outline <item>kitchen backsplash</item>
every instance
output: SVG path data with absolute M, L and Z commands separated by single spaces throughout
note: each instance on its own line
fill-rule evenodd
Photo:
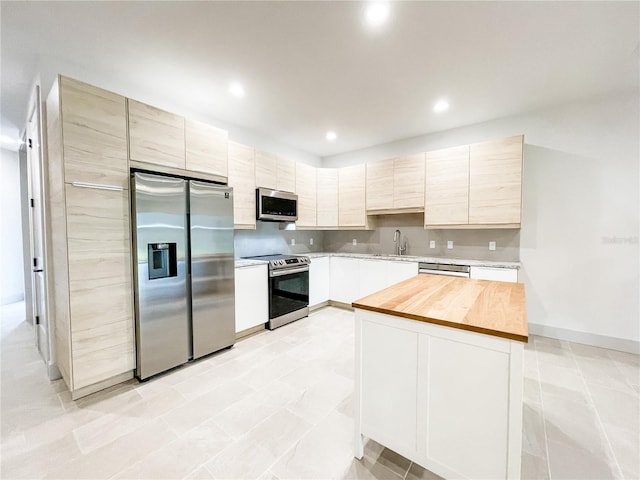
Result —
M 425 230 L 423 226 L 423 214 L 378 215 L 378 227 L 373 231 L 325 231 L 291 230 L 284 229 L 286 224 L 270 222 L 257 222 L 256 230 L 235 230 L 235 254 L 236 258 L 280 253 L 291 254 L 302 254 L 312 252 L 332 252 L 384 254 L 395 254 L 394 233 L 398 228 L 407 243 L 407 255 L 501 261 L 519 261 L 520 231 L 516 229 L 471 229 Z M 496 251 L 490 251 L 488 247 L 491 241 L 496 242 Z M 448 240 L 453 242 L 453 249 L 446 249 Z M 430 248 L 429 241 L 435 241 L 435 248 Z M 295 245 L 290 245 L 293 238 Z M 312 238 L 314 245 L 309 245 Z M 355 238 L 356 245 L 352 245 Z
M 395 245 L 393 241 L 395 229 L 399 229 L 407 244 L 406 255 L 504 261 L 519 261 L 520 231 L 516 229 L 469 229 L 425 230 L 423 224 L 423 214 L 419 214 L 379 215 L 376 231 L 324 231 L 324 248 L 329 252 L 370 253 L 395 254 Z M 497 242 L 495 251 L 488 250 L 490 241 Z M 447 249 L 447 241 L 453 241 L 453 249 Z M 429 241 L 435 241 L 435 248 L 430 248 Z M 352 245 L 355 238 L 357 245 Z
M 285 223 L 257 221 L 256 230 L 236 230 L 234 236 L 235 258 L 275 254 L 300 254 L 325 251 L 323 241 L 325 232 L 304 230 L 286 230 L 284 226 L 291 225 Z M 295 245 L 290 245 L 293 238 Z M 310 240 L 313 240 L 313 245 L 310 245 Z

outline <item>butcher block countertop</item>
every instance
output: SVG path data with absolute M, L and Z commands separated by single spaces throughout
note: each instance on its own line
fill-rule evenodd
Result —
M 524 342 L 528 342 L 528 326 L 526 312 L 524 284 L 471 279 L 427 274 L 421 274 L 353 302 L 352 307 L 411 319 L 491 335 Z

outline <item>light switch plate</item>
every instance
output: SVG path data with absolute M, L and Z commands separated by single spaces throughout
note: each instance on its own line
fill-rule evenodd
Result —
M 436 246 L 436 244 L 435 240 L 431 240 L 429 243 L 429 248 L 434 249 Z
M 295 238 L 292 238 L 291 241 L 291 245 L 294 246 L 295 246 Z
M 355 246 L 357 246 L 357 239 L 353 239 L 352 241 L 352 245 Z
M 309 244 L 312 245 L 313 245 L 314 241 L 313 238 L 310 238 L 309 240 Z
M 496 247 L 496 242 L 494 241 L 490 241 L 489 244 L 489 250 L 491 251 L 495 251 Z
M 447 241 L 447 249 L 453 249 L 453 241 Z

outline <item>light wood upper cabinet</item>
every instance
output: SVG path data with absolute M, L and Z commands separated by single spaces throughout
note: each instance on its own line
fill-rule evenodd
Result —
M 449 148 L 426 153 L 425 221 L 426 226 L 461 224 L 468 224 L 469 216 L 468 212 L 469 200 L 469 145 Z
M 338 225 L 341 227 L 367 227 L 366 202 L 366 164 L 350 166 L 338 169 L 339 185 L 339 210 Z
M 338 169 L 334 168 L 321 168 L 317 170 L 317 195 L 320 200 L 317 206 L 317 225 L 321 227 L 338 227 Z
M 395 158 L 394 163 L 393 188 L 393 209 L 416 209 L 421 210 L 424 206 L 425 176 L 425 153 Z
M 64 166 L 64 182 L 84 182 L 118 186 L 128 189 L 128 165 L 126 145 L 127 135 L 126 101 L 124 97 L 96 87 L 65 77 L 60 77 L 60 104 L 63 136 Z
M 469 224 L 493 225 L 506 224 L 519 226 L 521 219 L 521 196 L 523 145 L 523 135 L 474 144 L 470 145 L 469 181 Z
M 411 211 L 421 211 L 424 207 L 424 190 L 425 174 L 424 153 L 401 157 L 366 164 L 366 210 L 372 213 L 395 213 Z
M 234 222 L 235 228 L 255 228 L 256 224 L 256 203 L 255 191 L 256 187 L 255 174 L 255 153 L 253 148 L 233 142 L 229 142 L 228 180 L 228 184 L 234 188 Z
M 297 206 L 298 210 L 298 218 L 296 225 L 304 227 L 313 227 L 317 225 L 317 216 L 316 212 L 317 198 L 317 168 L 303 163 L 296 163 L 296 167 L 295 179 L 298 198 Z
M 260 150 L 255 150 L 255 172 L 256 186 L 262 188 L 277 189 L 277 176 L 278 158 L 277 156 Z
M 73 360 L 73 388 L 77 390 L 134 369 L 135 363 L 134 356 L 130 241 L 128 192 L 78 187 L 67 184 L 66 190 L 69 299 L 71 326 L 71 348 Z
M 280 157 L 276 155 L 258 150 L 256 150 L 256 186 L 259 187 L 285 191 L 295 193 L 295 162 Z
M 276 189 L 293 193 L 296 191 L 295 180 L 295 162 L 278 156 L 277 163 L 277 182 Z
M 129 125 L 129 156 L 131 160 L 181 169 L 185 170 L 185 122 L 183 117 L 179 116 L 145 104 L 129 99 L 128 103 Z
M 186 170 L 206 173 L 220 176 L 227 177 L 228 171 L 227 165 L 228 159 L 228 135 L 227 131 L 198 122 L 186 119 L 185 124 Z
M 366 210 L 385 210 L 394 208 L 394 158 L 382 161 L 366 164 Z

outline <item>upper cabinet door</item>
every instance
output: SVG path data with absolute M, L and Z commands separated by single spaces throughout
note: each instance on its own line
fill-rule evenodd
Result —
M 317 170 L 317 195 L 319 199 L 317 207 L 317 224 L 321 227 L 338 227 L 338 169 L 334 168 L 321 168 Z
M 233 142 L 229 142 L 228 184 L 234 188 L 234 224 L 236 228 L 255 228 L 256 222 L 256 209 L 255 156 L 253 148 Z
M 402 209 L 415 208 L 421 211 L 424 206 L 425 174 L 425 154 L 422 153 L 414 155 L 401 157 L 394 160 L 394 167 L 393 196 L 395 209 Z
M 500 224 L 519 225 L 521 217 L 521 196 L 523 145 L 523 135 L 498 140 L 473 144 L 470 147 L 469 188 L 469 224 Z
M 255 150 L 255 170 L 256 186 L 262 188 L 277 189 L 277 172 L 278 160 L 277 156 L 260 150 Z
M 442 225 L 464 225 L 469 223 L 468 209 L 469 205 L 469 145 L 449 148 L 426 153 L 426 178 L 425 201 L 425 225 L 429 226 Z
M 226 177 L 228 174 L 228 135 L 227 131 L 198 122 L 186 119 L 185 124 L 186 170 L 199 172 Z
M 185 122 L 183 117 L 170 113 L 148 105 L 129 99 L 128 103 L 129 123 L 129 150 L 130 160 L 155 164 L 173 168 L 185 169 Z
M 69 183 L 78 181 L 83 182 L 118 186 L 128 189 L 128 167 L 126 137 L 127 130 L 126 121 L 126 98 L 105 90 L 65 77 L 60 77 L 61 103 L 65 182 Z
M 295 193 L 295 163 L 294 161 L 278 157 L 277 162 L 277 184 L 276 186 L 277 190 L 287 191 L 288 192 Z
M 388 210 L 394 208 L 394 158 L 382 161 L 366 164 L 366 210 Z
M 317 224 L 316 208 L 317 200 L 317 193 L 316 186 L 317 178 L 316 167 L 301 163 L 296 163 L 296 190 L 298 197 L 298 201 L 297 205 L 298 211 L 298 219 L 295 225 L 309 227 L 315 227 Z
M 339 169 L 339 226 L 358 227 L 367 227 L 365 191 L 366 187 L 366 164 L 361 164 Z

